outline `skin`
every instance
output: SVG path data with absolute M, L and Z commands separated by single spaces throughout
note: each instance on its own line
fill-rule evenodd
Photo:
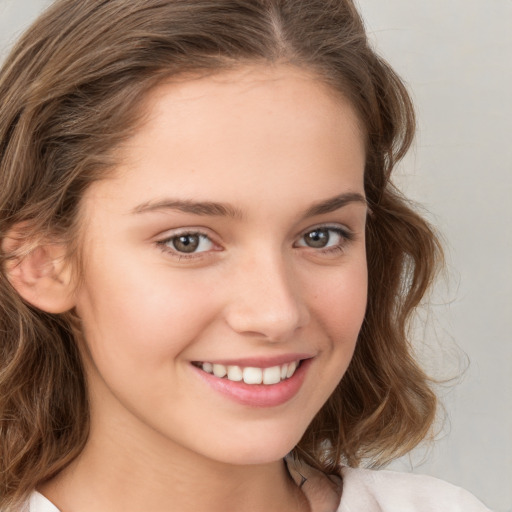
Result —
M 64 471 L 40 490 L 63 511 L 260 511 L 309 510 L 308 505 L 285 471 L 282 457 L 292 449 L 342 377 L 350 361 L 365 312 L 367 279 L 364 231 L 367 209 L 364 200 L 352 200 L 332 212 L 311 214 L 312 206 L 341 194 L 364 195 L 363 178 L 365 158 L 364 141 L 356 115 L 349 103 L 303 70 L 286 66 L 265 67 L 256 65 L 197 79 L 163 84 L 148 97 L 146 121 L 119 151 L 120 163 L 114 175 L 91 186 L 82 201 L 84 278 L 73 299 L 84 328 L 83 352 L 91 401 L 92 432 L 84 452 Z M 311 359 L 300 390 L 286 403 L 273 407 L 245 406 L 215 391 L 200 378 L 191 362 L 288 355 L 304 354 Z M 168 200 L 220 202 L 228 205 L 234 215 L 205 215 L 152 206 Z M 172 242 L 182 232 L 202 232 L 200 252 L 181 256 Z M 327 225 L 327 248 L 309 247 L 303 235 Z M 348 239 L 335 230 L 351 233 Z

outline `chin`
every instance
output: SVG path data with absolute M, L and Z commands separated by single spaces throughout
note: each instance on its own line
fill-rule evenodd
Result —
M 251 436 L 235 437 L 228 443 L 216 445 L 222 450 L 216 450 L 214 458 L 228 464 L 237 465 L 260 465 L 273 463 L 284 458 L 297 444 L 300 440 L 304 432 L 293 432 L 292 429 L 285 430 L 276 428 L 271 428 L 265 436 L 259 432 Z M 236 443 L 232 442 L 234 438 L 238 441 Z M 260 430 L 269 428 L 263 426 Z

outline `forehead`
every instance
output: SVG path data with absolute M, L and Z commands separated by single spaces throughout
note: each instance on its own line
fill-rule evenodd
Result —
M 310 123 L 316 119 L 320 119 L 325 123 L 329 117 L 335 118 L 340 115 L 353 124 L 353 128 L 363 135 L 365 130 L 350 102 L 342 93 L 326 83 L 322 78 L 313 71 L 287 64 L 252 64 L 209 74 L 184 74 L 162 83 L 149 94 L 143 104 L 143 109 L 146 113 L 145 120 L 153 122 L 159 118 L 173 116 L 176 123 L 194 119 L 190 114 L 215 114 L 220 124 L 224 120 L 231 123 L 244 114 L 255 114 L 251 107 L 263 108 L 262 113 L 275 119 L 280 116 L 285 120 L 284 108 L 295 110 L 294 115 L 297 121 L 305 119 Z M 304 110 L 305 116 L 298 115 L 299 109 Z M 325 110 L 331 111 L 332 116 L 325 116 Z M 259 119 L 253 116 L 255 122 Z
M 184 77 L 163 83 L 153 90 L 144 103 L 144 120 L 135 133 L 119 150 L 120 161 L 112 189 L 119 196 L 120 187 L 126 187 L 122 197 L 142 202 L 144 197 L 150 201 L 165 193 L 179 194 L 183 197 L 232 202 L 259 193 L 261 198 L 285 199 L 295 200 L 309 191 L 312 201 L 317 192 L 319 199 L 335 195 L 332 189 L 362 188 L 365 153 L 363 136 L 356 113 L 350 104 L 343 96 L 326 85 L 313 73 L 291 66 L 250 66 L 206 76 Z

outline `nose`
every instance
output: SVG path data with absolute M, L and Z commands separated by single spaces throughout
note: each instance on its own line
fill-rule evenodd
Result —
M 251 259 L 236 269 L 230 277 L 231 285 L 230 300 L 225 312 L 226 321 L 233 330 L 240 334 L 258 336 L 273 342 L 286 341 L 300 328 L 308 324 L 310 316 L 303 294 L 291 268 L 282 258 L 275 256 L 259 256 Z

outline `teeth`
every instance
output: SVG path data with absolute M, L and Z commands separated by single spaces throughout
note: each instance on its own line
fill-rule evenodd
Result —
M 227 370 L 225 366 L 220 364 L 213 364 L 213 374 L 217 377 L 221 378 L 227 375 Z
M 263 371 L 263 383 L 269 385 L 278 383 L 281 379 L 281 369 L 278 365 L 274 367 L 266 368 Z
M 243 378 L 243 374 L 242 369 L 238 366 L 228 366 L 227 371 L 227 377 L 229 380 L 237 382 L 242 380 Z
M 243 379 L 246 384 L 261 384 L 263 380 L 263 372 L 261 368 L 247 367 L 243 371 Z
M 297 363 L 295 362 L 291 362 L 288 366 L 286 377 L 289 378 L 293 375 L 297 367 Z
M 272 385 L 280 382 L 293 376 L 298 366 L 298 362 L 296 362 L 286 363 L 282 365 L 266 368 L 249 367 L 241 368 L 243 367 L 233 365 L 227 366 L 220 364 L 205 362 L 199 364 L 203 371 L 214 375 L 219 378 L 226 378 L 237 383 L 243 380 L 244 383 L 252 385 L 257 384 Z

